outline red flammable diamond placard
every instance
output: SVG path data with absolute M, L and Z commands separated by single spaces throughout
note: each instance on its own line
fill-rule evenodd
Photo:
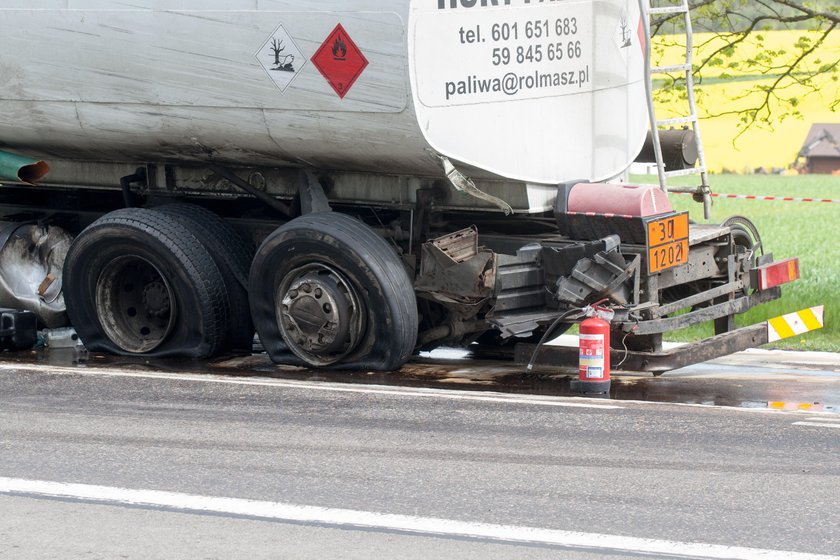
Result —
M 339 96 L 343 99 L 353 85 L 368 65 L 368 61 L 340 24 L 338 24 L 312 58 L 312 62 L 326 79 Z

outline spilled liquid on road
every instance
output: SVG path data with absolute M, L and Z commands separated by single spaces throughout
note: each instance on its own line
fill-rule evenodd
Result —
M 526 373 L 525 367 L 494 356 L 480 355 L 482 359 L 461 350 L 446 350 L 423 354 L 396 372 L 328 371 L 273 365 L 265 354 L 219 359 L 211 362 L 176 360 L 152 360 L 89 354 L 83 349 L 55 349 L 4 355 L 10 361 L 90 368 L 102 367 L 173 373 L 209 374 L 236 377 L 257 377 L 306 381 L 485 391 L 554 396 L 580 396 L 570 388 L 577 372 L 569 368 L 541 369 Z M 613 373 L 610 395 L 602 398 L 651 402 L 678 403 L 777 410 L 840 413 L 840 371 L 811 369 L 794 366 L 789 368 L 709 363 L 689 367 L 657 377 L 644 373 Z

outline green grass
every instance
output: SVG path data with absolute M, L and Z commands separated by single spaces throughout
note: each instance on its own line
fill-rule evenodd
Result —
M 781 299 L 762 305 L 737 318 L 737 325 L 742 326 L 757 323 L 779 315 L 818 305 L 825 305 L 825 329 L 776 343 L 772 347 L 787 349 L 840 352 L 840 323 L 833 321 L 840 306 L 840 204 L 716 199 L 713 206 L 711 223 L 719 223 L 732 215 L 744 215 L 754 222 L 761 235 L 766 252 L 772 253 L 777 260 L 794 256 L 800 259 L 801 279 L 784 287 Z M 713 191 L 719 193 L 840 199 L 840 177 L 822 176 L 766 176 L 712 175 L 709 180 Z M 692 202 L 690 196 L 671 194 L 672 205 L 678 210 L 689 210 L 692 220 L 704 223 L 702 205 Z M 673 333 L 667 337 L 673 341 L 695 340 L 713 335 L 711 323 Z M 636 182 L 654 183 L 655 177 L 635 177 Z M 697 177 L 689 177 L 682 182 L 686 185 L 697 185 Z

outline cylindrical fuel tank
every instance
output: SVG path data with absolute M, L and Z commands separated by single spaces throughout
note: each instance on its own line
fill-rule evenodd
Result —
M 59 158 L 104 161 L 212 161 L 256 165 L 309 165 L 325 169 L 440 175 L 439 155 L 509 179 L 548 184 L 577 179 L 599 180 L 620 173 L 640 150 L 647 126 L 643 73 L 644 39 L 639 33 L 641 15 L 636 0 L 569 0 L 557 3 L 511 0 L 3 0 L 0 13 L 0 148 Z

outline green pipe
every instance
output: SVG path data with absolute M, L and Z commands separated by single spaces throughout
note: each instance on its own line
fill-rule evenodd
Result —
M 0 180 L 8 180 L 30 184 L 34 184 L 45 176 L 49 171 L 49 165 L 43 161 L 0 150 Z

